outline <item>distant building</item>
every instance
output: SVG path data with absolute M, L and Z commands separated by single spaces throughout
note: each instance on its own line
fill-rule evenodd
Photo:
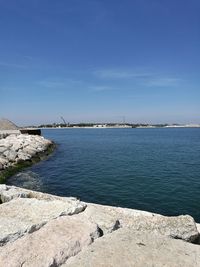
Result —
M 104 128 L 108 126 L 105 124 L 98 124 L 93 126 L 95 128 Z

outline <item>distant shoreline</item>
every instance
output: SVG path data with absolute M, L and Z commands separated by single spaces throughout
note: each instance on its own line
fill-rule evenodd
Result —
M 171 128 L 200 128 L 200 125 L 194 126 L 190 126 L 185 125 L 181 126 L 163 126 L 165 127 L 159 126 L 147 126 L 131 127 L 119 127 L 115 126 L 97 127 L 91 127 L 87 126 L 83 127 L 78 126 L 70 127 L 39 127 L 39 129 L 153 129 L 160 128 L 158 129 L 164 128 L 162 129 Z

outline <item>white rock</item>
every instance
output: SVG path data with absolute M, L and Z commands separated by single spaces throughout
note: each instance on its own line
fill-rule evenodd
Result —
M 10 135 L 5 138 L 0 140 L 0 155 L 2 154 L 8 161 L 9 163 L 4 164 L 1 162 L 4 167 L 12 166 L 14 162 L 19 163 L 17 162 L 27 161 L 29 160 L 36 155 L 36 153 L 40 152 L 44 152 L 52 142 L 43 138 L 44 137 L 33 135 L 17 134 L 12 134 L 14 135 Z
M 26 153 L 31 156 L 31 157 L 36 155 L 37 151 L 36 149 L 30 148 L 30 146 L 26 147 L 23 149 L 24 154 L 25 153 Z
M 26 233 L 32 232 L 38 229 L 52 219 L 60 216 L 76 214 L 85 209 L 85 205 L 79 201 L 69 199 L 68 201 L 54 200 L 50 201 L 24 198 L 18 198 L 6 203 L 0 204 L 0 245 L 5 245 L 7 242 L 15 240 L 22 236 Z
M 194 242 L 199 236 L 194 219 L 190 215 L 181 216 L 169 217 L 142 211 L 134 210 L 130 209 L 99 205 L 95 204 L 87 203 L 87 208 L 84 213 L 85 217 L 98 225 L 103 231 L 104 234 L 111 232 L 121 227 L 128 227 L 137 230 L 149 230 L 161 234 L 175 238 L 182 239 L 189 242 Z
M 13 187 L 14 188 L 7 189 L 7 188 L 4 190 L 0 190 L 0 198 L 2 202 L 3 203 L 11 201 L 12 199 L 21 198 L 29 198 L 29 193 L 25 191 L 21 190 L 17 190 Z
M 199 246 L 182 241 L 169 238 L 146 231 L 137 231 L 126 228 L 124 228 L 102 237 L 98 239 L 91 245 L 74 257 L 72 257 L 64 264 L 60 266 L 65 267 L 133 267 L 153 267 L 151 266 L 160 267 L 200 267 L 200 246 Z
M 200 234 L 200 224 L 198 223 L 196 223 L 197 229 Z
M 17 153 L 18 160 L 17 161 L 21 160 L 22 161 L 26 161 L 31 159 L 31 155 L 30 155 L 27 153 L 20 151 Z
M 0 163 L 3 165 L 5 165 L 9 162 L 8 159 L 4 158 L 6 157 L 1 157 L 0 155 Z
M 7 186 L 4 184 L 0 184 L 0 197 L 2 193 L 3 192 L 7 190 Z
M 0 147 L 3 149 L 1 150 L 5 149 L 8 149 L 12 147 L 12 143 L 11 143 L 5 139 L 1 139 L 0 142 Z
M 13 142 L 12 149 L 17 152 L 18 150 L 22 148 L 22 142 L 15 142 L 14 144 Z
M 13 150 L 6 150 L 3 154 L 10 162 L 14 162 L 17 156 L 17 152 L 16 152 Z
M 0 154 L 3 154 L 7 149 L 8 151 L 8 148 L 4 146 L 1 146 L 0 149 Z
M 39 230 L 31 234 L 25 236 L 12 243 L 10 243 L 3 247 L 0 251 L 0 266 L 12 267 L 21 266 L 26 267 L 49 266 L 59 266 L 67 260 L 68 258 L 73 256 L 80 252 L 83 248 L 91 244 L 95 238 L 97 238 L 99 235 L 98 229 L 96 225 L 84 219 L 84 221 L 80 215 L 72 215 L 74 216 L 61 217 L 51 221 L 44 226 Z
M 7 202 L 15 198 L 27 196 L 27 198 L 34 198 L 38 200 L 48 200 L 46 201 L 58 200 L 63 202 L 69 203 L 81 203 L 81 208 L 83 205 L 86 209 L 86 203 L 80 201 L 73 197 L 62 197 L 45 193 L 30 190 L 18 187 L 5 185 L 6 184 L 0 184 L 0 197 Z M 4 195 L 9 195 L 9 198 L 4 198 Z
M 38 153 L 39 152 L 43 152 L 45 150 L 43 146 L 39 145 L 37 148 Z

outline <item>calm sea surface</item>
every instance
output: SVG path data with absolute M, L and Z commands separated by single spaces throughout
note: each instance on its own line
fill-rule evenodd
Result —
M 57 129 L 43 130 L 43 135 L 47 138 L 54 140 L 58 145 L 56 151 L 45 161 L 39 163 L 10 178 L 7 184 L 21 186 L 63 196 L 75 196 L 84 201 L 131 208 L 145 210 L 167 215 L 190 214 L 200 223 L 200 128 L 178 128 L 160 129 Z

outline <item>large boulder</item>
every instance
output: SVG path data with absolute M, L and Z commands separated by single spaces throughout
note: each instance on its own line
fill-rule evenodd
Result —
M 58 200 L 43 200 L 24 198 L 18 198 L 11 201 L 4 203 L 0 205 L 0 246 L 4 245 L 8 242 L 13 241 L 24 235 L 24 234 L 33 232 L 37 230 L 49 221 L 60 216 L 63 216 L 77 214 L 85 209 L 85 205 L 79 201 L 74 199 L 69 199 L 64 201 Z
M 21 142 L 15 141 L 12 145 L 12 149 L 17 152 L 21 149 L 22 149 L 23 145 L 23 143 Z
M 87 205 L 86 203 L 78 201 L 76 198 L 72 197 L 62 197 L 45 193 L 40 192 L 18 187 L 5 185 L 6 184 L 0 184 L 0 198 L 3 203 L 11 201 L 12 199 L 21 198 L 19 197 L 25 198 L 23 197 L 30 198 L 34 198 L 38 200 L 46 200 L 48 201 L 57 200 L 68 203 L 81 203 L 81 207 L 82 206 L 86 207 Z
M 200 246 L 162 236 L 158 234 L 154 234 L 148 231 L 138 231 L 128 228 L 124 228 L 102 237 L 97 240 L 87 248 L 74 257 L 72 257 L 64 264 L 60 266 L 65 267 L 107 267 L 150 267 L 154 266 L 159 267 L 200 267 Z
M 11 150 L 6 150 L 3 154 L 5 158 L 9 160 L 10 162 L 14 162 L 17 156 L 17 152 L 13 151 L 15 150 L 9 149 Z
M 0 155 L 0 162 L 3 166 L 7 164 L 9 161 L 9 160 L 4 157 Z
M 87 208 L 84 213 L 84 214 L 87 218 L 93 222 L 97 223 L 102 230 L 104 234 L 110 233 L 111 232 L 119 228 L 127 225 L 129 221 L 133 218 L 135 218 L 143 216 L 148 218 L 152 218 L 155 214 L 148 212 L 137 210 L 125 208 L 101 205 L 97 204 L 87 203 Z
M 136 210 L 106 206 L 94 204 L 87 203 L 87 208 L 84 213 L 87 219 L 97 224 L 102 230 L 104 234 L 112 232 L 112 231 L 122 227 L 127 227 L 133 229 L 142 231 L 146 230 L 168 236 L 178 239 L 182 239 L 189 242 L 194 242 L 198 239 L 199 235 L 194 219 L 190 215 L 169 217 L 147 212 Z
M 99 237 L 98 226 L 82 218 L 81 214 L 77 215 L 60 217 L 51 221 L 44 226 L 39 230 L 31 234 L 29 234 L 19 239 L 12 243 L 10 243 L 0 249 L 0 266 L 13 267 L 21 266 L 26 267 L 34 267 L 41 266 L 48 267 L 59 266 L 63 263 L 70 257 L 74 256 L 78 253 L 85 247 L 91 244 L 95 239 Z
M 8 202 L 12 200 L 12 199 L 23 198 L 29 198 L 29 192 L 27 190 L 18 188 L 16 187 L 11 186 L 7 186 L 4 184 L 0 184 L 0 199 L 2 203 Z
M 2 154 L 8 150 L 8 148 L 3 145 L 1 145 L 0 148 L 0 154 Z
M 200 234 L 200 224 L 198 223 L 196 223 L 197 229 Z
M 22 151 L 24 150 L 19 150 L 17 154 L 17 158 L 16 162 L 26 161 L 31 159 L 31 155 L 26 152 Z

